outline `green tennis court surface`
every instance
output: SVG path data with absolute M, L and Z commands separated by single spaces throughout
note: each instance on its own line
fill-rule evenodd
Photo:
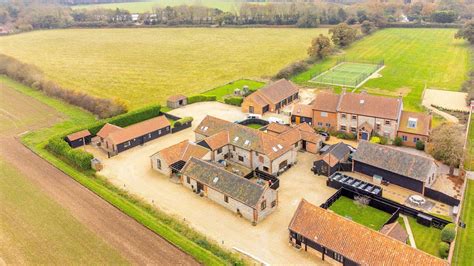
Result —
M 361 63 L 347 62 L 343 62 L 330 69 L 314 77 L 310 82 L 339 86 L 358 87 L 371 75 L 383 66 L 382 64 L 373 64 Z

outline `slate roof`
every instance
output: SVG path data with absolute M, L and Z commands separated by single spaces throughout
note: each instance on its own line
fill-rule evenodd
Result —
M 69 141 L 73 141 L 76 140 L 90 136 L 91 136 L 91 133 L 86 129 L 81 131 L 80 131 L 67 135 L 67 137 L 66 137 Z
M 334 93 L 326 92 L 321 92 L 316 95 L 315 101 L 314 99 L 312 106 L 315 110 L 329 112 L 333 112 L 333 113 L 337 112 L 337 106 L 339 101 L 340 95 Z
M 183 161 L 187 162 L 191 157 L 201 158 L 205 156 L 209 151 L 209 150 L 203 147 L 190 142 L 188 139 L 178 143 L 161 150 L 150 157 L 160 153 L 161 158 L 170 166 L 175 163 L 179 161 Z
M 382 229 L 380 231 L 381 233 L 399 241 L 403 243 L 407 243 L 408 235 L 404 228 L 396 221 L 395 222 L 388 224 L 384 225 Z
M 324 160 L 326 163 L 332 167 L 343 160 L 351 151 L 348 145 L 342 142 L 339 142 L 339 143 L 331 145 L 328 150 L 327 150 L 322 154 L 321 155 L 320 160 Z
M 164 128 L 171 125 L 168 119 L 164 116 L 159 116 L 154 118 L 153 118 L 140 122 L 110 133 L 107 138 L 111 141 L 112 144 L 119 144 L 130 140 Z
M 330 249 L 359 264 L 367 266 L 378 266 L 383 265 L 387 266 L 412 265 L 437 266 L 448 266 L 448 262 L 407 245 L 376 231 L 366 227 L 332 212 L 312 204 L 303 199 L 300 203 L 289 225 L 289 230 L 297 233 L 312 241 L 316 242 Z
M 109 135 L 110 134 L 114 132 L 122 129 L 121 127 L 108 123 L 106 123 L 98 132 L 96 135 L 104 139 L 108 137 Z
M 252 208 L 256 208 L 267 187 L 259 185 L 226 170 L 214 164 L 193 157 L 188 161 L 183 170 L 183 175 L 188 176 L 240 202 Z
M 338 112 L 367 116 L 396 120 L 398 119 L 403 105 L 401 98 L 393 98 L 381 96 L 370 95 L 366 93 L 348 93 L 344 92 L 341 96 L 337 108 Z
M 421 135 L 428 136 L 430 132 L 431 128 L 431 119 L 432 119 L 431 115 L 420 113 L 411 112 L 403 111 L 401 117 L 398 131 L 403 132 Z M 415 128 L 409 128 L 408 126 L 408 122 L 410 118 L 414 118 L 417 119 L 417 127 Z
M 356 152 L 353 158 L 353 160 L 357 161 L 404 176 L 424 182 L 429 176 L 433 167 L 437 167 L 433 159 L 398 150 L 394 148 L 383 145 L 371 143 L 367 141 L 360 141 Z

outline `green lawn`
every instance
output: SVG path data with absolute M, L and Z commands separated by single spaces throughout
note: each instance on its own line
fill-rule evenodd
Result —
M 458 228 L 458 234 L 456 240 L 456 244 L 453 259 L 453 265 L 466 266 L 470 266 L 474 260 L 474 248 L 473 250 L 474 242 L 474 180 L 469 180 L 467 184 L 467 188 L 465 194 L 461 216 L 461 220 L 467 225 L 466 228 Z
M 240 79 L 215 88 L 207 91 L 201 94 L 208 95 L 213 95 L 217 96 L 217 100 L 220 102 L 224 102 L 224 97 L 233 94 L 235 89 L 241 89 L 241 91 L 244 86 L 248 86 L 249 90 L 255 90 L 260 88 L 264 86 L 266 84 L 263 82 L 246 79 Z
M 366 226 L 377 231 L 380 230 L 390 217 L 391 215 L 387 213 L 374 208 L 370 206 L 361 206 L 356 204 L 352 199 L 342 196 L 329 207 L 329 209 L 342 216 L 350 219 L 356 222 Z
M 245 126 L 255 129 L 259 129 L 263 126 L 259 124 L 249 124 Z
M 293 77 L 293 81 L 301 84 L 312 85 L 309 81 L 313 74 L 323 71 L 335 65 L 338 58 L 344 57 L 348 60 L 377 60 L 384 59 L 385 67 L 380 73 L 380 78 L 370 80 L 361 87 L 366 89 L 370 92 L 377 94 L 390 95 L 396 97 L 399 93 L 408 94 L 404 97 L 405 109 L 416 111 L 420 110 L 422 92 L 425 86 L 457 91 L 461 89 L 461 84 L 465 81 L 470 67 L 470 51 L 468 43 L 462 40 L 453 39 L 456 29 L 405 29 L 392 28 L 379 31 L 355 43 L 341 54 L 334 56 L 316 64 L 308 71 Z
M 416 219 L 412 217 L 408 217 L 409 222 L 415 241 L 417 248 L 435 256 L 439 257 L 439 252 L 438 250 L 441 239 L 441 230 L 433 227 L 427 227 L 416 222 Z
M 467 154 L 466 156 L 464 165 L 466 170 L 474 171 L 474 117 L 472 117 L 471 120 L 468 133 L 468 139 Z
M 1 204 L 0 219 L 0 252 L 1 256 L 0 261 L 4 261 L 6 264 L 45 265 L 101 264 L 115 265 L 128 263 L 120 254 L 92 232 L 60 205 L 50 198 L 30 181 L 17 169 L 0 158 L 0 200 Z

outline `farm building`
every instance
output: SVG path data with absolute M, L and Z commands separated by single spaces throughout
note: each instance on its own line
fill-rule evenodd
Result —
M 176 94 L 178 95 L 173 95 L 167 98 L 167 107 L 174 109 L 177 108 L 184 106 L 187 104 L 187 97 L 181 94 Z
M 244 98 L 242 105 L 242 112 L 247 113 L 253 113 L 262 115 L 267 112 L 279 113 L 280 109 L 298 99 L 299 88 L 291 82 L 285 79 L 281 79 L 255 92 Z
M 323 153 L 318 156 L 317 157 L 313 164 L 313 168 L 312 169 L 315 174 L 329 176 L 333 173 L 340 171 L 350 171 L 352 167 L 351 163 L 348 160 L 352 152 L 353 148 L 346 144 L 340 141 L 339 143 L 331 145 L 326 148 Z
M 275 210 L 278 204 L 278 200 L 277 191 L 270 188 L 268 182 L 261 179 L 262 183 L 252 181 L 232 173 L 213 163 L 204 161 L 193 157 L 188 162 L 183 169 L 181 179 L 182 184 L 196 193 L 204 196 L 256 224 Z
M 73 148 L 74 148 L 89 144 L 91 141 L 92 136 L 90 132 L 87 130 L 84 130 L 70 134 L 65 137 L 65 141 Z
M 356 153 L 353 157 L 353 171 L 358 172 L 373 177 L 374 175 L 382 177 L 383 180 L 402 187 L 424 194 L 425 187 L 429 187 L 433 184 L 437 177 L 438 167 L 433 159 L 398 150 L 394 148 L 378 144 L 372 143 L 365 141 L 359 143 Z
M 291 122 L 295 124 L 306 123 L 310 125 L 312 125 L 313 119 L 313 110 L 311 106 L 310 105 L 302 104 L 295 104 L 292 111 L 291 116 Z
M 387 265 L 415 265 L 448 266 L 448 262 L 405 244 L 382 233 L 371 229 L 318 206 L 312 204 L 303 199 L 300 203 L 289 225 L 289 240 L 291 244 L 299 248 L 303 248 L 306 252 L 308 247 L 314 249 L 322 260 L 333 264 L 353 266 L 358 265 L 372 266 Z
M 181 142 L 163 149 L 156 153 L 150 156 L 152 168 L 157 171 L 168 176 L 176 173 L 180 173 L 182 169 L 189 159 L 192 157 L 205 160 L 210 160 L 210 150 L 198 145 L 193 143 L 188 140 L 185 140 Z
M 215 117 L 207 116 L 198 126 L 195 130 L 196 138 L 197 143 L 211 150 L 211 160 L 217 162 L 223 160 L 229 160 L 239 164 L 252 170 L 257 169 L 273 175 L 277 175 L 296 163 L 297 151 L 301 149 L 316 153 L 319 149 L 322 143 L 322 139 L 308 124 L 301 124 L 296 127 L 292 127 L 280 125 L 277 127 L 282 128 L 282 133 L 277 135 L 226 121 Z M 270 130 L 274 124 L 269 124 Z
M 136 146 L 141 145 L 149 141 L 170 133 L 171 129 L 170 123 L 165 116 L 159 116 L 154 118 L 143 121 L 124 128 L 119 127 L 108 123 L 97 133 L 98 138 L 97 143 L 110 157 Z
M 431 123 L 432 119 L 431 115 L 426 114 L 403 111 L 401 116 L 400 123 L 397 134 L 398 137 L 402 138 L 402 142 L 404 146 L 415 147 L 417 142 L 420 141 L 426 143 L 429 137 L 431 130 Z

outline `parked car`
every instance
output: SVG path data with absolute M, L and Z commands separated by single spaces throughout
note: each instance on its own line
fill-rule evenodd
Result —
M 247 113 L 247 119 L 261 119 L 262 117 L 261 115 L 257 114 L 253 114 L 249 113 L 248 115 Z
M 269 117 L 268 121 L 271 123 L 285 124 L 285 123 L 282 119 L 275 117 Z
M 330 134 L 326 132 L 322 131 L 318 132 L 318 134 L 319 134 L 325 138 L 325 141 L 328 141 L 330 138 Z

